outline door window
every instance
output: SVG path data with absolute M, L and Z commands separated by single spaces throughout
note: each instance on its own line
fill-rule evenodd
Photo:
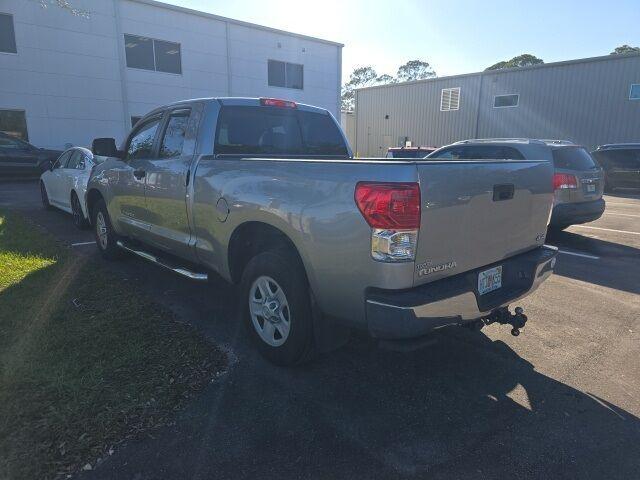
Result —
M 29 145 L 17 139 L 2 135 L 0 137 L 0 148 L 10 150 L 27 150 Z
M 515 160 L 524 160 L 523 155 L 515 148 L 506 146 L 488 145 L 470 145 L 466 146 L 460 146 L 447 148 L 437 153 L 432 157 L 427 157 L 430 159 L 456 160 L 502 160 L 506 159 Z
M 74 151 L 66 151 L 59 157 L 58 158 L 54 164 L 53 168 L 55 169 L 62 168 L 66 168 L 65 166 L 68 162 L 73 152 Z
M 127 149 L 127 160 L 142 159 L 152 158 L 154 141 L 159 124 L 161 118 L 156 118 L 149 121 L 137 128 L 130 140 Z
M 79 150 L 74 150 L 65 168 L 70 169 L 75 169 L 79 168 L 80 163 L 82 163 L 83 159 L 83 153 Z
M 181 156 L 182 152 L 188 123 L 190 112 L 191 111 L 186 109 L 172 112 L 167 123 L 161 144 L 159 155 L 162 159 L 175 158 Z

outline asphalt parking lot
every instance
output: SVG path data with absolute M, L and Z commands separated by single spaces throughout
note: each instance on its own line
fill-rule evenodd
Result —
M 205 285 L 191 283 L 135 258 L 105 265 L 124 279 L 140 283 L 151 295 L 193 324 L 210 340 L 226 347 L 234 360 L 227 374 L 212 385 L 178 417 L 175 424 L 122 447 L 98 469 L 81 474 L 81 478 L 157 479 L 162 478 L 423 478 L 638 478 L 640 461 L 640 195 L 621 193 L 606 197 L 607 209 L 601 220 L 549 236 L 546 242 L 561 248 L 555 275 L 530 297 L 521 302 L 530 320 L 520 338 L 511 337 L 508 327 L 490 326 L 479 333 L 456 328 L 438 332 L 430 346 L 413 352 L 395 352 L 381 349 L 373 341 L 356 336 L 343 348 L 301 368 L 280 369 L 265 363 L 247 342 L 235 316 L 233 288 L 218 280 Z M 0 184 L 0 206 L 16 209 L 58 237 L 81 255 L 97 255 L 91 233 L 74 230 L 69 215 L 41 210 L 37 183 Z

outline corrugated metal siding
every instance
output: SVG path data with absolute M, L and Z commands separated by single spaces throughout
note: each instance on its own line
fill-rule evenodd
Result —
M 569 139 L 590 147 L 605 143 L 640 141 L 640 101 L 629 101 L 629 91 L 631 83 L 640 83 L 640 56 L 610 58 L 527 69 L 487 73 L 366 89 L 357 92 L 357 128 L 356 152 L 363 156 L 378 156 L 384 154 L 385 141 L 392 140 L 394 147 L 406 136 L 416 144 L 440 146 L 467 138 L 510 137 Z M 461 86 L 461 107 L 459 111 L 440 112 L 440 89 Z M 511 108 L 493 108 L 494 95 L 519 93 L 519 106 Z
M 462 77 L 436 79 L 428 82 L 412 83 L 380 87 L 358 91 L 356 98 L 356 139 L 355 152 L 361 156 L 384 156 L 387 146 L 401 146 L 406 136 L 415 145 L 443 145 L 455 141 L 461 135 L 474 136 L 480 83 L 480 77 L 468 76 Z M 456 111 L 440 112 L 441 89 L 460 87 L 460 108 Z M 391 145 L 384 144 L 391 137 Z

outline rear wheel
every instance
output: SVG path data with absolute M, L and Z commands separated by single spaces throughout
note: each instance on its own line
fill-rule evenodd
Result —
M 111 221 L 104 200 L 99 200 L 93 209 L 93 220 L 94 232 L 96 243 L 101 254 L 106 259 L 113 260 L 122 257 L 122 251 L 117 245 L 118 236 L 113 229 Z
M 313 323 L 311 303 L 306 276 L 298 258 L 286 252 L 276 251 L 262 252 L 249 261 L 242 275 L 241 290 L 242 314 L 249 333 L 262 355 L 274 364 L 281 365 L 292 365 L 309 360 L 313 353 Z
M 71 205 L 73 221 L 75 227 L 79 229 L 87 229 L 88 224 L 81 207 L 80 202 L 75 192 L 72 192 L 71 199 Z
M 45 210 L 49 210 L 52 208 L 50 203 L 49 202 L 48 196 L 44 182 L 41 179 L 40 184 L 41 199 L 43 207 Z

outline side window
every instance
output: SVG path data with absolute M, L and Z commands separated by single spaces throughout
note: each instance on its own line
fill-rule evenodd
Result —
M 156 133 L 160 122 L 160 118 L 156 118 L 151 120 L 150 120 L 139 127 L 130 139 L 127 149 L 126 160 L 142 159 L 151 158 L 153 153 L 153 146 Z
M 190 110 L 185 109 L 172 112 L 167 123 L 162 140 L 159 154 L 160 158 L 175 158 L 181 156 L 190 114 Z
M 83 155 L 81 151 L 79 150 L 74 150 L 68 162 L 64 168 L 70 169 L 74 169 L 78 168 L 78 164 L 82 161 Z
M 443 150 L 437 153 L 435 157 L 430 157 L 430 159 L 455 160 L 458 160 L 462 158 L 464 153 L 464 149 L 460 147 L 452 147 Z
M 23 150 L 27 147 L 19 141 L 19 140 L 3 136 L 0 136 L 0 148 L 4 149 L 19 150 Z
M 65 168 L 65 166 L 69 160 L 73 152 L 74 151 L 66 151 L 59 157 L 58 158 L 54 164 L 54 169 L 63 168 Z
M 501 147 L 501 154 L 499 158 L 504 159 L 521 160 L 525 160 L 525 158 L 521 153 L 520 151 L 515 148 L 509 147 Z

